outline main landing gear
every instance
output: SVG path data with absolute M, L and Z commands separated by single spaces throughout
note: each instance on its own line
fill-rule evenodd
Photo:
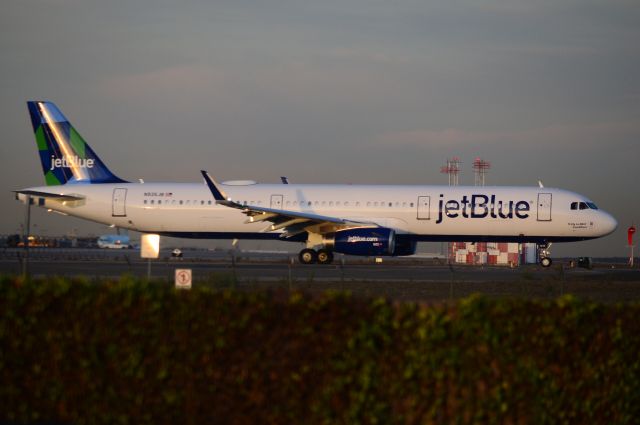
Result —
M 329 264 L 333 261 L 334 257 L 332 252 L 325 249 L 321 249 L 317 251 L 307 248 L 300 251 L 299 255 L 299 259 L 300 263 L 305 264 L 312 264 L 316 263 L 321 264 Z
M 541 266 L 547 268 L 551 266 L 552 264 L 552 260 L 550 257 L 550 251 L 551 243 L 541 243 L 543 244 L 538 244 L 538 253 L 539 261 Z

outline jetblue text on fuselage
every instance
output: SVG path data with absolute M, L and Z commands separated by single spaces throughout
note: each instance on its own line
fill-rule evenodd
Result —
M 56 168 L 61 168 L 59 167 L 68 168 L 73 168 L 77 167 L 84 168 L 93 168 L 95 160 L 93 159 L 86 159 L 75 156 L 70 157 L 64 156 L 61 158 L 55 158 L 52 154 L 51 159 L 51 166 L 50 171 L 52 171 Z
M 469 196 L 464 195 L 461 200 L 445 200 L 443 194 L 440 195 L 437 224 L 441 223 L 444 218 L 455 218 L 459 217 L 468 218 L 481 218 L 490 217 L 496 219 L 512 219 L 514 218 L 525 219 L 529 217 L 530 206 L 528 201 L 496 200 L 496 195 L 490 195 L 474 194 Z

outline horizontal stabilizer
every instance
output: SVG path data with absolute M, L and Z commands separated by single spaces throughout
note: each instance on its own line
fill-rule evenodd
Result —
M 76 201 L 83 200 L 85 196 L 75 195 L 70 195 L 51 193 L 38 191 L 28 190 L 21 190 L 19 191 L 14 191 L 16 194 L 40 198 L 44 198 L 49 199 L 63 201 Z

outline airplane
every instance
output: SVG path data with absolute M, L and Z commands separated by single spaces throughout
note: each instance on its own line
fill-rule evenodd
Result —
M 97 244 L 99 248 L 112 249 L 126 249 L 131 247 L 130 240 L 129 236 L 125 235 L 120 235 L 117 234 L 113 235 L 101 235 L 97 240 Z
M 549 250 L 552 243 L 588 240 L 608 235 L 617 228 L 617 220 L 581 194 L 558 188 L 511 186 L 370 185 L 308 184 L 259 184 L 251 180 L 217 182 L 205 170 L 201 171 L 204 183 L 164 183 L 128 182 L 113 174 L 52 101 L 28 101 L 28 107 L 45 178 L 46 186 L 31 187 L 15 191 L 17 200 L 34 204 L 52 211 L 143 233 L 185 238 L 228 239 L 270 239 L 304 243 L 306 247 L 299 252 L 299 261 L 304 264 L 330 264 L 335 253 L 366 256 L 405 256 L 415 254 L 417 241 L 457 241 L 537 243 L 541 265 L 548 268 L 552 263 Z

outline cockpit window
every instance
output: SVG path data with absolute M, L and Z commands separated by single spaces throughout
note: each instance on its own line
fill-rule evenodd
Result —
M 599 208 L 592 202 L 572 202 L 570 206 L 571 210 L 578 210 L 592 209 L 596 210 Z

